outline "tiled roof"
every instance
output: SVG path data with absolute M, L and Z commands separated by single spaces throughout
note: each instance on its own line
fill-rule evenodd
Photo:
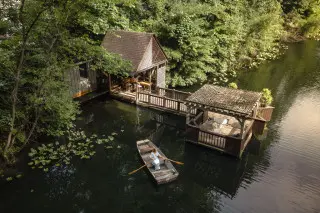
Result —
M 136 72 L 140 70 L 139 66 L 146 52 L 150 45 L 152 45 L 152 64 L 155 64 L 159 62 L 167 60 L 160 46 L 155 37 L 152 33 L 137 32 L 123 31 L 111 31 L 106 34 L 103 40 L 102 45 L 104 48 L 110 52 L 118 54 L 122 56 L 122 58 L 131 61 L 133 68 L 133 72 Z
M 254 107 L 257 102 L 261 98 L 261 93 L 257 92 L 222 87 L 206 84 L 186 99 L 186 101 L 193 103 L 199 104 L 214 108 L 227 110 L 233 112 L 239 113 L 248 116 L 251 114 Z

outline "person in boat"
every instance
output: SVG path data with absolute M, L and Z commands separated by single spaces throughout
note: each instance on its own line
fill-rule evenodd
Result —
M 150 155 L 150 157 L 152 160 L 152 165 L 154 166 L 155 170 L 160 170 L 160 159 L 158 159 L 163 157 L 159 154 L 159 153 L 154 147 Z

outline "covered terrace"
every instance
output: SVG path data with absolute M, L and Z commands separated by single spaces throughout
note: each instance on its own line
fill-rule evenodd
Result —
M 191 95 L 186 99 L 186 103 L 188 112 L 197 110 L 197 115 L 192 117 L 191 113 L 187 113 L 187 118 L 186 120 L 189 136 L 187 140 L 198 144 L 219 150 L 240 157 L 243 151 L 251 137 L 252 133 L 252 127 L 258 112 L 259 106 L 259 101 L 261 97 L 261 93 L 236 89 L 221 87 L 207 84 Z

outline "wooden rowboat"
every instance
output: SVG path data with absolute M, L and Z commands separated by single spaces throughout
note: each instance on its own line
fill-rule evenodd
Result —
M 152 164 L 152 160 L 150 157 L 151 151 L 152 151 L 154 147 L 159 153 L 162 157 L 166 158 L 166 156 L 162 153 L 160 149 L 155 146 L 150 140 L 146 139 L 146 140 L 137 141 L 137 148 L 141 158 L 143 160 L 144 164 L 148 164 L 147 165 L 148 170 L 158 185 L 168 183 L 173 181 L 176 180 L 179 174 L 177 170 L 173 167 L 172 163 L 168 160 L 164 160 L 160 158 L 160 170 L 155 170 L 153 165 Z

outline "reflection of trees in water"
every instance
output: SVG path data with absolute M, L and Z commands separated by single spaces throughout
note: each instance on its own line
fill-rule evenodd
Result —
M 235 196 L 243 178 L 243 176 L 245 169 L 245 161 L 240 161 L 236 159 L 231 158 L 228 156 L 221 155 L 217 152 L 212 150 L 207 150 L 201 147 L 196 146 L 191 144 L 185 144 L 185 150 L 186 154 L 185 157 L 186 165 L 183 172 L 186 176 L 188 174 L 190 179 L 195 182 L 201 185 L 206 186 L 216 190 L 225 195 L 231 198 Z
M 72 192 L 73 185 L 75 177 L 74 174 L 76 170 L 74 166 L 70 164 L 70 165 L 61 166 L 57 167 L 56 166 L 52 167 L 49 171 L 45 176 L 46 182 L 51 186 L 49 191 L 47 194 L 49 198 L 55 200 L 70 193 L 70 191 Z
M 46 173 L 46 183 L 50 186 L 49 191 L 45 194 L 52 202 L 65 201 L 71 201 L 72 205 L 67 206 L 64 208 L 71 210 L 77 210 L 77 212 L 83 212 L 84 210 L 83 206 L 87 203 L 89 203 L 92 195 L 92 192 L 84 180 L 75 177 L 76 170 L 75 166 L 71 164 L 65 166 L 53 167 L 47 175 Z
M 269 158 L 265 156 L 263 151 L 258 157 L 245 152 L 241 160 L 235 159 L 226 155 L 222 155 L 215 151 L 201 147 L 186 143 L 185 148 L 185 156 L 184 158 L 185 164 L 182 175 L 188 175 L 189 181 L 194 182 L 207 188 L 212 192 L 217 192 L 232 199 L 237 194 L 239 187 L 245 187 L 258 179 L 259 173 L 262 171 L 266 170 L 269 165 Z
M 157 186 L 152 182 L 152 178 L 145 177 L 148 174 L 145 170 L 140 173 L 137 173 L 134 177 L 130 178 L 123 194 L 122 203 L 121 203 L 123 211 L 130 209 L 130 212 L 143 212 L 147 211 L 160 212 L 166 211 L 167 212 L 218 212 L 220 209 L 219 194 L 207 187 L 193 182 L 189 182 L 189 174 L 180 174 L 178 180 L 170 184 L 162 186 Z M 149 136 L 161 149 L 169 158 L 182 161 L 183 159 L 185 149 L 184 138 L 184 132 L 165 123 L 156 122 L 156 125 L 151 125 L 152 121 L 147 123 L 146 128 L 154 127 L 154 129 Z M 174 166 L 180 171 L 184 171 L 183 167 L 176 165 Z
M 178 181 L 162 186 L 156 186 L 149 182 L 139 183 L 141 184 L 133 183 L 130 192 L 123 195 L 122 204 L 121 202 L 123 212 L 189 212 L 219 212 L 220 210 L 219 195 L 215 196 L 213 192 L 210 193 L 207 189 L 197 184 L 192 183 L 187 185 L 182 182 L 178 180 Z
M 239 187 L 245 187 L 254 181 L 261 170 L 265 170 L 269 165 L 269 159 L 266 143 L 261 145 L 262 152 L 257 156 L 244 153 L 242 161 L 222 155 L 215 151 L 192 145 L 184 142 L 184 118 L 171 115 L 163 117 L 161 113 L 143 109 L 138 110 L 129 104 L 130 110 L 121 111 L 109 105 L 106 110 L 99 111 L 94 109 L 94 122 L 88 123 L 88 130 L 97 132 L 101 135 L 111 131 L 123 129 L 123 133 L 116 131 L 120 134 L 115 138 L 121 147 L 117 148 L 117 143 L 113 149 L 98 151 L 97 156 L 86 165 L 85 170 L 77 171 L 77 176 L 79 180 L 70 187 L 81 188 L 76 198 L 79 208 L 96 210 L 91 206 L 96 206 L 99 210 L 106 209 L 111 212 L 143 212 L 147 211 L 160 212 L 219 212 L 223 205 L 220 198 L 226 196 L 232 199 L 237 193 Z M 167 185 L 158 187 L 153 183 L 147 172 L 143 170 L 131 176 L 126 174 L 142 165 L 135 144 L 136 140 L 147 138 L 152 135 L 154 141 L 168 157 L 186 163 L 182 167 L 175 165 L 180 174 L 177 181 Z M 163 123 L 151 119 L 156 113 L 166 119 Z M 171 125 L 181 123 L 183 127 Z M 266 140 L 272 140 L 273 135 Z M 90 200 L 84 201 L 87 197 Z
M 291 44 L 285 54 L 279 59 L 261 65 L 256 72 L 247 72 L 240 76 L 239 82 L 240 88 L 261 91 L 262 88 L 267 87 L 271 89 L 274 97 L 274 104 L 276 108 L 273 113 L 272 124 L 276 121 L 280 121 L 294 102 L 299 94 L 299 91 L 303 91 L 307 88 L 311 88 L 320 84 L 317 81 L 318 71 L 320 66 L 317 54 L 320 44 L 319 42 L 310 40 L 299 43 Z

